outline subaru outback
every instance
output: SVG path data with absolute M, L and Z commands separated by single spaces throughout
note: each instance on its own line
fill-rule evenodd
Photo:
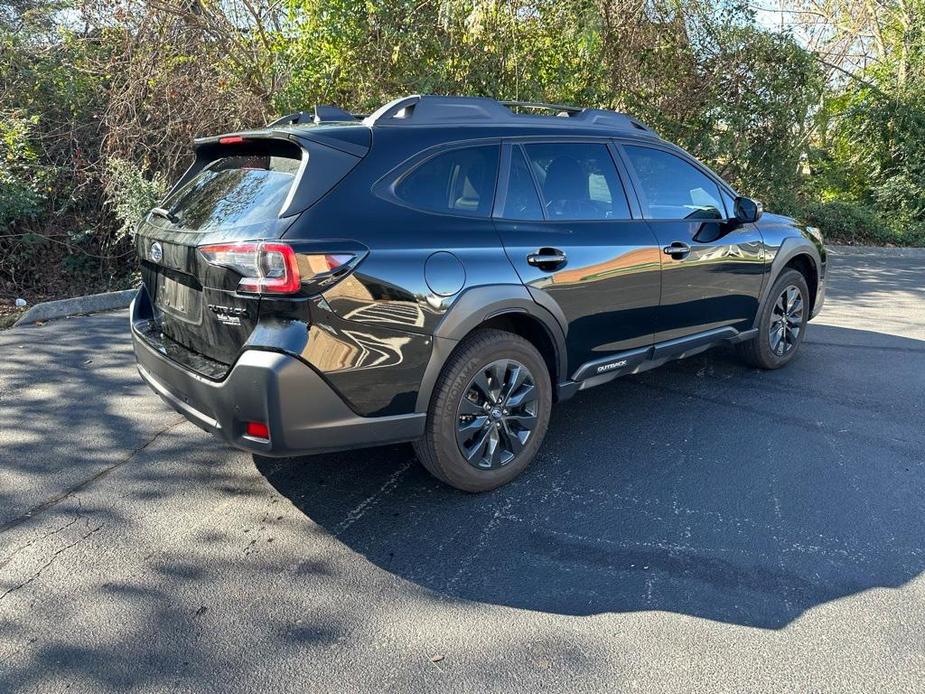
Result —
M 292 456 L 411 441 L 421 462 L 437 479 L 465 491 L 485 491 L 510 481 L 529 465 L 544 439 L 553 403 L 595 386 L 730 342 L 751 366 L 773 370 L 793 360 L 825 294 L 826 256 L 819 230 L 770 213 L 732 188 L 705 166 L 627 114 L 596 109 L 429 95 L 397 99 L 364 118 L 328 105 L 281 119 L 261 129 L 195 140 L 195 161 L 160 204 L 139 223 L 136 239 L 143 283 L 131 307 L 131 331 L 140 374 L 153 390 L 188 419 L 239 448 L 265 456 Z

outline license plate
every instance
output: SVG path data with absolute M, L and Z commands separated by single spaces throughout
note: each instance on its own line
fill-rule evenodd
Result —
M 188 322 L 197 323 L 201 322 L 201 292 L 164 275 L 159 275 L 158 279 L 155 302 L 156 307 L 172 316 Z

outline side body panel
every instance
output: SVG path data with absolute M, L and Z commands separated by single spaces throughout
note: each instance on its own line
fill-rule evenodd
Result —
M 655 342 L 675 339 L 706 330 L 729 326 L 741 331 L 749 328 L 757 312 L 765 273 L 764 244 L 760 233 L 753 224 L 740 225 L 733 222 L 679 222 L 653 220 L 649 223 L 662 248 L 685 242 L 690 248 L 690 253 L 682 257 L 663 253 L 661 302 L 655 334 Z
M 651 345 L 659 301 L 660 254 L 655 236 L 633 206 L 630 192 L 630 208 L 637 218 L 624 220 L 569 221 L 548 219 L 543 221 L 517 221 L 505 219 L 496 212 L 495 223 L 510 261 L 536 301 L 544 306 L 555 306 L 565 322 L 568 366 L 564 376 L 570 377 L 581 364 L 621 351 Z M 531 265 L 530 256 L 541 251 L 561 251 L 567 257 L 563 263 L 555 267 Z M 520 142 L 570 142 L 567 138 L 546 139 L 533 138 L 513 141 L 515 145 Z M 629 187 L 625 175 L 615 161 L 624 189 Z M 503 167 L 499 189 L 505 184 L 509 170 Z
M 719 204 L 726 219 L 648 219 L 648 223 L 658 240 L 662 255 L 661 300 L 655 331 L 655 343 L 672 340 L 719 328 L 731 327 L 738 331 L 747 330 L 756 316 L 766 271 L 765 246 L 760 230 L 753 224 L 743 224 L 732 218 L 731 203 Z M 643 143 L 618 143 L 618 149 L 631 179 L 644 215 L 649 217 L 641 182 L 623 144 L 641 145 L 673 156 L 713 182 L 723 198 L 732 199 L 732 194 L 724 182 L 679 148 Z M 671 253 L 672 248 L 681 249 L 681 253 Z

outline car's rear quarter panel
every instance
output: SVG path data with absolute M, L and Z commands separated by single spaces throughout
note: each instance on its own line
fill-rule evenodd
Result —
M 377 132 L 371 155 L 364 159 L 343 182 L 303 215 L 284 238 L 290 241 L 298 239 L 354 239 L 369 247 L 369 253 L 353 274 L 323 293 L 321 300 L 312 301 L 310 320 L 300 327 L 305 339 L 298 354 L 322 374 L 359 415 L 373 416 L 412 413 L 433 346 L 433 331 L 465 290 L 489 284 L 521 283 L 506 256 L 491 219 L 425 213 L 385 199 L 371 192 L 377 181 L 423 149 L 446 140 L 445 132 L 408 138 L 406 133 Z M 262 311 L 262 315 L 277 315 L 275 310 Z M 435 253 L 449 254 L 430 261 Z

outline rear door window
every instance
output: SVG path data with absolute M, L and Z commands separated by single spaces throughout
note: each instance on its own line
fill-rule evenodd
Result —
M 542 195 L 547 218 L 553 220 L 626 220 L 631 218 L 627 199 L 609 149 L 605 144 L 591 143 L 537 143 L 524 146 Z
M 520 147 L 514 146 L 511 152 L 511 169 L 501 217 L 513 220 L 543 220 L 544 216 L 541 202 L 538 195 L 534 181 L 526 160 Z
M 395 189 L 396 196 L 410 206 L 425 210 L 453 214 L 489 217 L 493 201 L 500 148 L 497 144 L 456 149 L 437 155 L 427 160 L 401 179 Z
M 189 231 L 204 232 L 257 225 L 277 219 L 299 171 L 301 160 L 298 156 L 284 156 L 265 154 L 248 154 L 222 157 L 211 162 L 190 181 L 167 200 L 162 206 L 173 217 L 175 226 Z
M 642 202 L 648 218 L 658 220 L 725 219 L 725 212 L 718 185 L 709 177 L 691 164 L 668 152 L 648 147 L 625 145 L 624 149 L 638 179 Z

